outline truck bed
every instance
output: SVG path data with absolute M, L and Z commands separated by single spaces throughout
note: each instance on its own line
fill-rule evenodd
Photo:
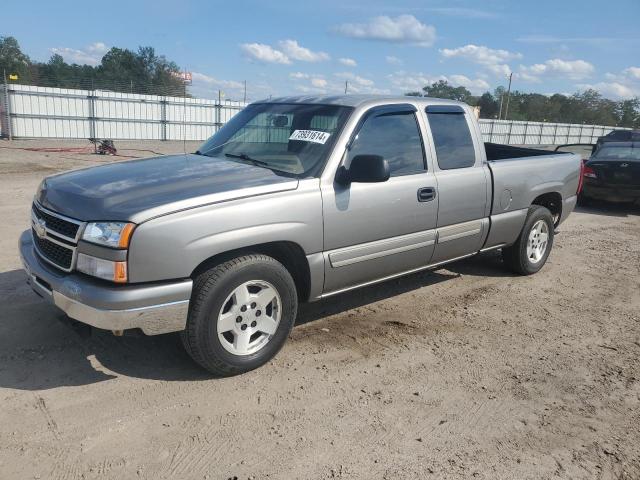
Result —
M 513 146 L 509 145 L 485 142 L 484 144 L 486 153 L 487 160 L 491 161 L 510 160 L 518 158 L 522 158 L 538 156 L 553 155 L 557 155 L 557 152 L 547 150 Z
M 557 202 L 562 202 L 576 195 L 579 179 L 581 159 L 578 155 L 571 153 L 561 153 L 545 150 L 486 143 L 485 145 L 489 169 L 491 173 L 493 188 L 493 197 L 491 214 L 496 215 L 504 212 L 528 208 L 538 196 L 550 190 L 560 193 Z

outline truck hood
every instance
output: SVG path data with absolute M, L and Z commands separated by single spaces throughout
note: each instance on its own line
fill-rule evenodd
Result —
M 45 178 L 36 195 L 37 200 L 46 208 L 76 219 L 86 221 L 130 221 L 136 223 L 158 216 L 189 208 L 246 197 L 296 189 L 298 185 L 297 179 L 278 175 L 268 169 L 236 162 L 221 158 L 190 154 L 181 154 L 121 162 L 69 172 Z

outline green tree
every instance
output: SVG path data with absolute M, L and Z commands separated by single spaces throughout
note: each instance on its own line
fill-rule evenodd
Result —
M 130 50 L 113 47 L 105 54 L 96 70 L 96 79 L 101 88 L 107 88 L 120 89 L 125 91 L 129 90 L 136 93 L 154 93 L 176 95 L 183 95 L 185 90 L 183 82 L 175 74 L 180 71 L 175 62 L 168 61 L 164 56 L 157 56 L 153 47 L 140 47 L 137 53 Z
M 496 100 L 491 93 L 487 92 L 483 93 L 478 100 L 477 104 L 480 109 L 480 114 L 482 118 L 497 118 L 499 111 L 499 101 Z
M 455 87 L 451 85 L 445 80 L 440 80 L 428 86 L 423 87 L 424 96 L 429 97 L 449 99 L 465 102 L 469 101 L 472 97 L 471 92 L 463 86 Z
M 28 81 L 31 77 L 30 73 L 31 61 L 28 56 L 21 51 L 18 41 L 14 37 L 8 36 L 0 36 L 0 76 L 5 71 L 7 75 L 12 74 L 18 74 L 20 81 Z
M 638 128 L 640 128 L 640 100 L 637 96 L 636 98 L 625 100 L 618 103 L 617 110 L 617 114 L 620 120 L 620 126 Z

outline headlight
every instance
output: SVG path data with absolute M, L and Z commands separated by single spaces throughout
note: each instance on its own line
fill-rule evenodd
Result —
M 88 223 L 84 231 L 82 239 L 86 241 L 114 248 L 128 248 L 129 243 L 135 224 L 122 222 L 96 222 L 94 223 Z
M 123 261 L 112 261 L 98 258 L 81 253 L 78 253 L 77 262 L 76 266 L 77 270 L 92 276 L 118 283 L 127 283 L 127 263 Z

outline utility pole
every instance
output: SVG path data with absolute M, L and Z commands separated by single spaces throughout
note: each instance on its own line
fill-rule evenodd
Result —
M 499 111 L 498 120 L 501 120 L 502 115 L 503 103 L 504 96 L 504 92 L 502 92 L 500 96 L 500 106 Z
M 505 120 L 507 119 L 509 104 L 510 96 L 510 92 L 512 80 L 512 77 L 513 73 L 511 72 L 509 76 L 509 81 L 507 93 L 507 99 L 505 109 L 505 114 L 504 118 Z
M 6 70 L 3 69 L 3 79 L 4 83 L 3 96 L 4 98 L 0 99 L 0 102 L 4 103 L 3 108 L 0 108 L 1 113 L 5 116 L 6 125 L 6 132 L 3 130 L 2 134 L 12 141 L 12 128 L 11 123 L 10 104 L 9 91 L 8 87 Z M 0 121 L 2 121 L 1 117 Z
M 245 79 L 244 82 L 244 88 L 243 103 L 246 103 L 247 93 L 247 83 Z
M 348 82 L 349 81 L 345 80 L 345 94 L 349 93 L 348 92 Z

